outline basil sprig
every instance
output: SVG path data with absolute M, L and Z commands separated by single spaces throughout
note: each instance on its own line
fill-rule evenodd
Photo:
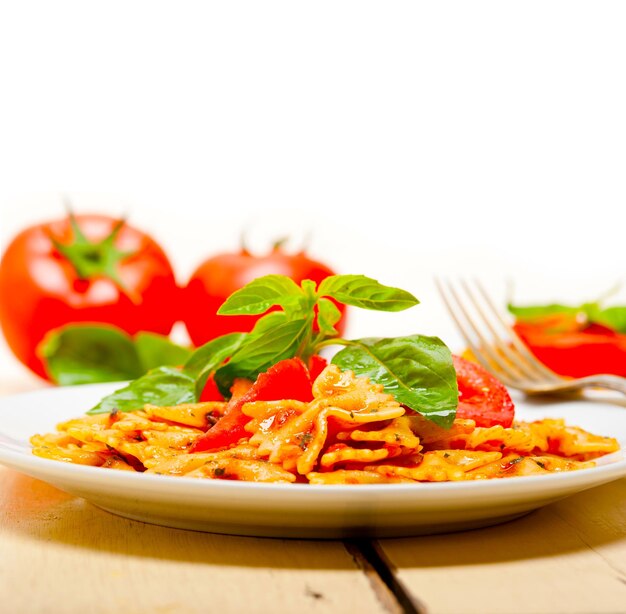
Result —
M 351 340 L 340 339 L 336 327 L 341 315 L 337 303 L 381 311 L 400 311 L 418 304 L 418 300 L 408 291 L 383 285 L 377 281 L 362 275 L 337 275 L 326 278 L 317 286 L 312 280 L 305 280 L 299 286 L 289 278 L 277 274 L 258 278 L 230 296 L 217 312 L 221 315 L 263 315 L 250 333 L 235 333 L 215 339 L 194 351 L 180 370 L 168 368 L 154 369 L 103 400 L 87 413 L 100 413 L 113 410 L 128 411 L 141 408 L 146 403 L 162 405 L 193 401 L 198 399 L 209 375 L 213 375 L 220 390 L 227 397 L 235 378 L 254 379 L 277 361 L 298 356 L 306 361 L 324 347 L 335 345 L 345 346 L 333 359 L 334 363 L 359 375 L 366 375 L 374 382 L 379 383 L 401 403 L 444 427 L 449 426 L 454 418 L 458 401 L 457 381 L 450 352 L 439 338 L 418 335 L 382 339 L 370 338 Z
M 518 320 L 528 322 L 550 316 L 556 316 L 560 315 L 578 317 L 584 322 L 600 324 L 622 334 L 626 334 L 626 306 L 617 306 L 603 307 L 601 301 L 596 301 L 574 306 L 554 303 L 546 305 L 518 306 L 509 303 L 508 309 Z

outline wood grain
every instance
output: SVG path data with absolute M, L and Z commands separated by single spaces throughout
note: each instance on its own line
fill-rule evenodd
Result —
M 0 611 L 13 614 L 37 612 L 55 613 L 179 613 L 232 612 L 271 613 L 296 611 L 300 613 L 338 612 L 386 613 L 396 611 L 395 602 L 384 586 L 372 581 L 340 542 L 298 541 L 231 537 L 159 527 L 116 517 L 41 482 L 0 467 L 0 593 L 2 600 Z
M 521 519 L 491 528 L 446 535 L 382 541 L 377 545 L 396 570 L 397 578 L 425 604 L 429 614 L 542 614 L 546 613 L 591 614 L 614 614 L 626 612 L 626 478 L 582 493 L 532 513 Z

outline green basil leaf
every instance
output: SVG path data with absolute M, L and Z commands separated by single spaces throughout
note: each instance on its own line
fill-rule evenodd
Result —
M 117 411 L 127 412 L 139 410 L 147 403 L 162 406 L 166 406 L 197 401 L 195 386 L 197 381 L 193 377 L 180 370 L 169 367 L 159 367 L 154 369 L 122 388 L 105 397 L 94 407 L 87 412 L 92 415 Z
M 269 367 L 283 359 L 294 357 L 303 341 L 311 328 L 311 318 L 303 318 L 282 323 L 258 335 L 249 336 L 239 349 L 232 355 L 230 361 L 215 372 L 215 381 L 224 396 L 229 396 L 234 379 L 239 378 L 246 378 L 254 381 L 258 374 L 266 371 Z
M 626 333 L 626 306 L 613 306 L 604 308 L 597 302 L 592 302 L 577 306 L 570 306 L 556 303 L 552 304 L 536 306 L 516 306 L 509 304 L 507 309 L 519 320 L 526 321 L 530 321 L 544 317 L 554 315 L 584 316 L 588 322 L 600 324 L 605 326 L 619 333 Z
M 253 315 L 263 313 L 273 306 L 280 306 L 287 310 L 293 307 L 297 307 L 304 299 L 304 294 L 300 287 L 290 278 L 282 275 L 267 275 L 256 279 L 234 293 L 222 304 L 217 313 L 221 315 Z
M 553 315 L 572 315 L 574 316 L 582 311 L 581 306 L 575 307 L 555 303 L 544 305 L 522 306 L 508 305 L 508 309 L 510 313 L 520 320 L 531 320 Z
M 134 339 L 135 347 L 144 372 L 159 366 L 179 366 L 184 364 L 192 354 L 192 350 L 174 343 L 169 338 L 165 336 L 149 332 L 139 332 Z
M 53 381 L 61 386 L 114 381 L 122 381 L 139 377 L 144 371 L 131 337 L 124 332 L 112 326 L 72 325 L 51 331 L 41 343 L 38 350 L 45 362 L 47 370 Z
M 289 319 L 284 311 L 273 311 L 261 317 L 256 323 L 250 334 L 253 335 L 258 335 L 274 328 L 275 327 L 288 321 Z
M 328 296 L 334 298 L 342 303 L 367 309 L 396 312 L 404 310 L 420 302 L 410 293 L 401 289 L 385 286 L 375 280 L 362 275 L 336 275 L 324 279 L 319 286 L 317 293 L 319 297 Z
M 333 357 L 332 362 L 342 369 L 352 370 L 355 374 L 368 376 L 372 381 L 383 385 L 385 391 L 393 395 L 397 401 L 445 428 L 449 428 L 454 420 L 458 403 L 458 391 L 456 375 L 450 351 L 439 338 L 417 335 L 393 338 L 368 338 L 346 341 L 348 345 Z
M 137 378 L 152 368 L 159 366 L 178 366 L 185 362 L 191 351 L 170 341 L 168 337 L 146 332 L 138 333 L 134 339 L 124 331 L 109 325 L 99 324 L 97 325 L 69 325 L 53 331 L 47 335 L 40 346 L 39 351 L 53 380 L 60 385 L 70 385 L 127 380 Z
M 208 342 L 194 351 L 185 364 L 183 370 L 186 374 L 192 377 L 196 380 L 196 394 L 199 397 L 203 390 L 207 380 L 211 373 L 217 369 L 221 364 L 239 348 L 248 336 L 246 333 L 231 333 L 217 338 Z
M 220 358 L 220 362 L 236 351 L 246 337 L 247 333 L 231 333 L 216 338 L 204 344 L 195 350 L 184 364 L 184 372 L 193 377 L 199 376 L 202 371 L 206 370 L 207 365 Z
M 591 304 L 593 305 L 586 305 L 585 310 L 589 321 L 603 325 L 621 334 L 626 334 L 626 306 L 614 306 L 601 309 L 597 308 L 597 305 Z
M 341 313 L 335 304 L 330 300 L 326 298 L 320 298 L 317 303 L 318 309 L 317 319 L 320 330 L 327 335 L 333 336 L 338 334 L 338 332 L 335 328 L 335 324 L 341 319 Z

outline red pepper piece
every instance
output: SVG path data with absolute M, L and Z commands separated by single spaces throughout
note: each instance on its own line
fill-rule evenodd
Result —
M 501 425 L 506 428 L 510 427 L 514 418 L 514 405 L 506 388 L 502 383 L 479 365 L 457 356 L 453 356 L 454 367 L 457 373 L 457 381 L 459 389 L 459 401 L 456 418 L 473 419 L 478 427 L 488 427 L 496 425 Z
M 248 402 L 293 399 L 305 402 L 312 401 L 312 386 L 310 376 L 306 366 L 298 357 L 281 361 L 269 368 L 267 372 L 260 374 L 254 384 L 241 396 L 231 399 L 222 418 L 193 444 L 192 452 L 215 450 L 225 448 L 250 435 L 244 427 L 251 419 L 242 412 L 243 405 Z

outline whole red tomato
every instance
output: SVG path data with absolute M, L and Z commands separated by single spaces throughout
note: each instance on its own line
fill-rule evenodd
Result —
M 185 322 L 190 336 L 194 344 L 201 345 L 214 338 L 232 332 L 249 332 L 261 316 L 223 316 L 216 313 L 220 306 L 231 294 L 256 278 L 270 274 L 278 274 L 290 277 L 298 284 L 307 278 L 317 283 L 334 273 L 329 267 L 308 257 L 304 252 L 293 254 L 286 253 L 278 245 L 268 254 L 261 256 L 252 255 L 244 249 L 236 253 L 226 253 L 215 256 L 203 262 L 193 274 L 185 290 Z M 337 326 L 340 333 L 345 329 L 345 305 L 338 305 L 343 315 Z
M 43 363 L 35 350 L 48 331 L 71 322 L 100 322 L 115 325 L 132 334 L 143 330 L 168 334 L 174 322 L 177 287 L 171 264 L 162 249 L 151 237 L 120 220 L 101 215 L 70 215 L 65 219 L 35 225 L 24 230 L 10 243 L 0 262 L 0 324 L 8 344 L 18 359 L 40 376 L 47 377 Z

